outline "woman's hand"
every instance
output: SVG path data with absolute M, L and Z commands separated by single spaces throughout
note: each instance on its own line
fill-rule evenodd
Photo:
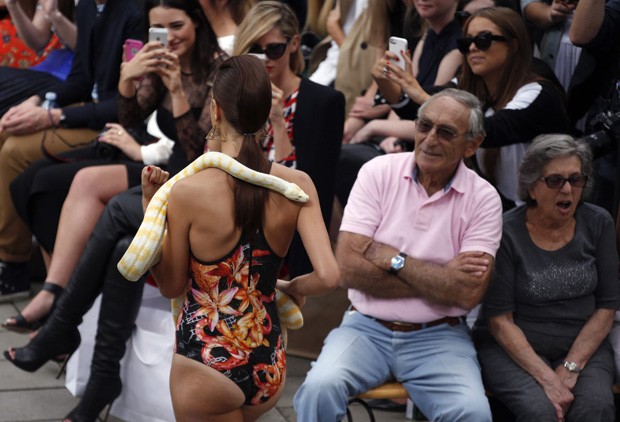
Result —
M 272 96 L 271 107 L 269 116 L 269 120 L 272 125 L 276 125 L 280 123 L 284 125 L 283 106 L 283 91 L 276 86 L 272 82 Z
M 386 77 L 400 86 L 403 91 L 415 102 L 418 104 L 422 104 L 429 96 L 422 88 L 412 72 L 412 63 L 408 52 L 403 52 L 400 59 L 405 61 L 405 71 L 401 70 L 392 60 L 386 60 L 385 68 L 387 69 Z
M 158 71 L 162 62 L 162 58 L 166 52 L 161 42 L 155 41 L 151 41 L 144 45 L 129 62 L 124 56 L 120 70 L 119 89 L 120 93 L 128 98 L 135 94 L 135 90 L 134 83 L 142 77 L 150 73 L 154 73 Z
M 165 50 L 163 55 L 160 57 L 156 72 L 161 78 L 168 91 L 173 95 L 183 94 L 183 88 L 182 84 L 180 63 L 177 55 L 169 51 Z
M 563 422 L 574 399 L 574 397 L 570 390 L 563 383 L 557 376 L 541 385 L 546 395 L 554 406 L 559 422 Z
M 169 173 L 156 166 L 147 166 L 143 168 L 141 175 L 142 199 L 143 209 L 146 209 L 150 201 L 157 191 L 169 178 Z
M 97 139 L 101 142 L 112 145 L 122 151 L 126 156 L 135 161 L 142 162 L 141 146 L 120 124 L 114 123 L 109 123 L 105 126 L 109 129 Z

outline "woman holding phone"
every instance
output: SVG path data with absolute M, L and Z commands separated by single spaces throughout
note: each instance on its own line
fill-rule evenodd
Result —
M 333 201 L 335 176 L 344 120 L 344 97 L 340 92 L 313 82 L 300 76 L 305 64 L 300 49 L 299 25 L 294 13 L 288 6 L 278 1 L 261 1 L 252 8 L 239 27 L 234 49 L 234 55 L 241 55 L 249 53 L 264 54 L 265 64 L 272 86 L 272 105 L 267 126 L 268 136 L 261 140 L 264 152 L 271 161 L 307 172 L 317 186 L 324 223 L 329 226 Z M 309 272 L 313 269 L 300 241 L 296 236 L 289 251 L 287 262 L 291 277 Z

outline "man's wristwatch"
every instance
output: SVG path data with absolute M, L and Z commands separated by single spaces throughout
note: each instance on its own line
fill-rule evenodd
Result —
M 576 373 L 580 373 L 583 369 L 584 368 L 579 367 L 577 363 L 568 361 L 564 361 L 563 364 L 564 367 L 570 372 Z
M 407 255 L 402 252 L 395 256 L 391 259 L 391 265 L 389 271 L 391 274 L 396 275 L 404 266 Z

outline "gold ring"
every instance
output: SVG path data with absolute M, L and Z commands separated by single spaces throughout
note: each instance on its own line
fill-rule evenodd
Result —
M 118 131 L 118 136 L 122 136 L 123 135 L 123 131 L 121 130 Z

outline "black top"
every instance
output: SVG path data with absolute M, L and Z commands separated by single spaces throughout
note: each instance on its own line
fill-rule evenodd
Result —
M 462 35 L 462 31 L 461 27 L 457 21 L 453 20 L 443 28 L 439 34 L 435 33 L 431 28 L 427 30 L 423 48 L 420 58 L 418 74 L 416 78 L 420 85 L 424 88 L 432 87 L 435 83 L 438 69 L 441 62 L 445 55 L 457 48 L 456 43 L 456 39 Z
M 525 331 L 565 337 L 576 337 L 590 316 L 599 308 L 616 309 L 620 308 L 620 285 L 618 281 L 618 255 L 616 250 L 614 224 L 610 215 L 600 207 L 584 203 L 579 205 L 575 213 L 576 224 L 574 237 L 568 244 L 556 251 L 543 250 L 533 242 L 526 227 L 525 220 L 527 205 L 521 206 L 504 214 L 503 233 L 495 264 L 495 272 L 482 303 L 476 333 L 478 339 L 491 338 L 486 331 L 485 318 L 512 312 L 515 324 Z

